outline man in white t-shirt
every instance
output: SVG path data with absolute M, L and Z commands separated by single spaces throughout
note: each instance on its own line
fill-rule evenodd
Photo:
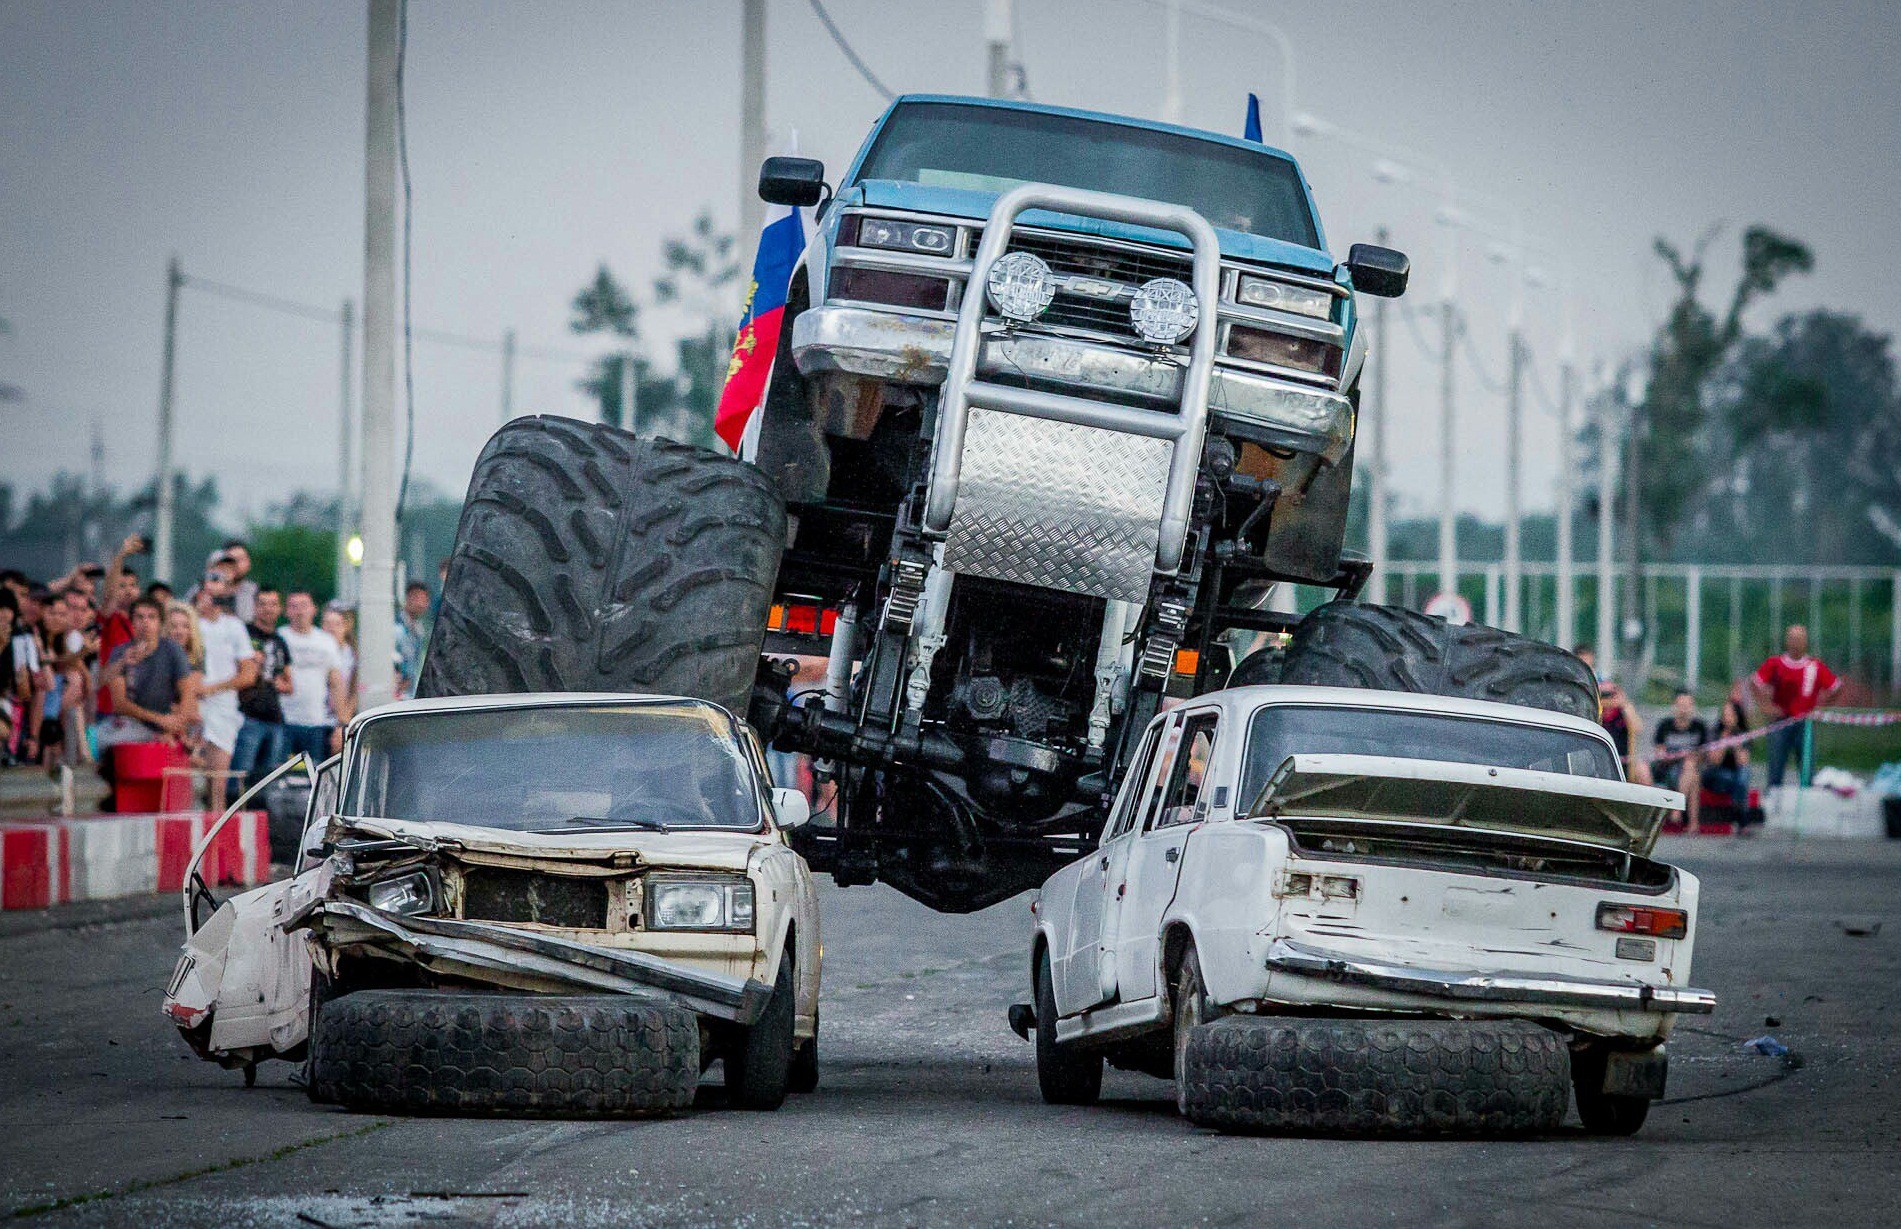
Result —
M 285 600 L 289 625 L 278 632 L 289 650 L 291 690 L 281 698 L 284 723 L 284 755 L 307 752 L 315 763 L 327 758 L 340 734 L 337 723 L 349 719 L 349 704 L 344 685 L 341 648 L 333 637 L 315 626 L 317 605 L 308 591 L 292 591 Z
M 224 810 L 232 754 L 243 719 L 238 707 L 238 692 L 256 683 L 261 657 L 252 647 L 244 622 L 224 607 L 231 601 L 234 579 L 229 564 L 208 568 L 194 596 L 193 607 L 198 618 L 204 653 L 203 685 L 199 695 L 204 744 L 202 753 L 211 784 L 211 808 L 220 814 Z

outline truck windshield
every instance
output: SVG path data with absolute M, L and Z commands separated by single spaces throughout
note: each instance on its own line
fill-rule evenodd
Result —
M 390 715 L 368 722 L 353 740 L 342 810 L 348 816 L 449 823 L 526 832 L 564 832 L 667 828 L 758 829 L 762 819 L 754 776 L 730 718 L 710 706 L 658 703 L 423 712 Z
M 1296 166 L 1285 157 L 1178 134 L 1083 118 L 1001 108 L 941 103 L 909 103 L 897 108 L 883 126 L 859 170 L 858 178 L 912 182 L 920 185 L 1001 193 L 1030 181 L 1167 201 L 1193 208 L 1217 227 L 1318 248 L 1317 230 Z
M 1610 751 L 1602 742 L 1580 733 L 1545 727 L 1429 713 L 1388 711 L 1313 705 L 1272 705 L 1259 709 L 1252 718 L 1237 806 L 1251 806 L 1275 770 L 1294 754 L 1340 754 L 1373 755 L 1525 769 L 1613 780 L 1622 779 Z

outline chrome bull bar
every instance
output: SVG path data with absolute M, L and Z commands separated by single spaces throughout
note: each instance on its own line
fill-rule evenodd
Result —
M 992 208 L 966 284 L 942 392 L 930 486 L 922 520 L 927 531 L 941 535 L 949 530 L 959 494 L 969 413 L 976 408 L 1163 440 L 1173 445 L 1161 514 L 1154 569 L 1173 573 L 1181 565 L 1209 412 L 1209 395 L 1218 329 L 1220 254 L 1215 230 L 1198 212 L 1182 206 L 1106 193 L 1029 183 L 1004 194 Z M 1177 232 L 1193 245 L 1192 286 L 1200 309 L 1177 414 L 1096 402 L 1072 395 L 1002 385 L 975 378 L 985 314 L 987 276 L 991 266 L 1007 249 L 1018 216 L 1037 208 Z

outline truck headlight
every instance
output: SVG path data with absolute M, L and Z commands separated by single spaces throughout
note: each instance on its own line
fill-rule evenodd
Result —
M 1035 254 L 1020 251 L 1005 253 L 991 265 L 986 278 L 987 297 L 996 310 L 1006 318 L 1020 322 L 1033 321 L 1049 307 L 1055 292 L 1055 285 L 1048 264 Z
M 437 901 L 433 881 L 427 873 L 418 871 L 370 884 L 366 894 L 368 904 L 379 911 L 409 916 L 420 916 L 435 912 Z
M 1333 296 L 1327 291 L 1317 288 L 1295 285 L 1265 278 L 1244 275 L 1239 278 L 1236 296 L 1241 304 L 1279 310 L 1326 320 L 1331 316 Z
M 1174 278 L 1156 278 L 1142 285 L 1133 297 L 1130 308 L 1131 321 L 1137 333 L 1151 344 L 1164 345 L 1178 342 L 1192 333 L 1198 323 L 1199 309 L 1195 294 L 1189 286 Z
M 645 892 L 648 928 L 655 930 L 729 931 L 750 932 L 755 926 L 755 901 L 753 885 L 747 880 L 723 878 L 667 879 L 650 879 Z
M 954 248 L 956 235 L 953 228 L 886 218 L 855 215 L 840 224 L 840 242 L 851 245 L 890 250 L 910 251 L 928 255 L 949 256 Z

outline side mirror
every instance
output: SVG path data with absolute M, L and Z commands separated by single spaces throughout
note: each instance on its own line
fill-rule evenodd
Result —
M 804 794 L 800 790 L 789 788 L 773 788 L 772 799 L 777 825 L 782 829 L 794 829 L 805 825 L 810 820 L 810 805 Z
M 774 156 L 766 159 L 761 167 L 757 193 L 767 203 L 791 206 L 816 206 L 822 199 L 826 189 L 823 164 L 818 160 L 786 156 Z
M 1349 251 L 1346 267 L 1356 290 L 1376 297 L 1399 298 L 1406 291 L 1410 270 L 1410 260 L 1405 254 L 1396 250 L 1370 244 L 1354 244 Z

